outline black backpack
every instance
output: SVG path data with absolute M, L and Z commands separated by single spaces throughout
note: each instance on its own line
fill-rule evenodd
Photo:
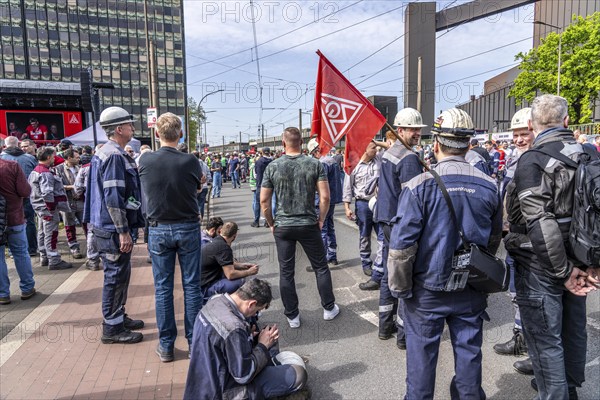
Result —
M 566 164 L 576 170 L 574 189 L 573 211 L 569 234 L 570 255 L 586 266 L 596 268 L 600 267 L 600 160 L 597 152 L 589 150 L 583 145 L 584 153 L 580 153 L 578 163 L 561 153 L 550 152 L 542 148 L 535 149 Z

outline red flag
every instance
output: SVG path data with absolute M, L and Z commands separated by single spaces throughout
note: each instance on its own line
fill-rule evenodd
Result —
M 369 143 L 385 123 L 386 119 L 331 63 L 321 52 L 317 51 L 320 58 L 317 78 L 311 130 L 311 136 L 316 135 L 322 153 L 327 153 L 342 137 L 346 136 L 345 163 L 345 172 L 350 174 L 364 153 Z

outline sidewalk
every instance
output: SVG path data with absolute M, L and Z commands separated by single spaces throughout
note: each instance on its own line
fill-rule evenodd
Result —
M 189 362 L 187 358 L 188 345 L 183 334 L 183 306 L 181 285 L 176 285 L 174 296 L 177 325 L 181 328 L 175 346 L 175 363 L 160 363 L 154 352 L 158 342 L 154 302 L 154 291 L 151 265 L 146 262 L 147 251 L 144 244 L 137 244 L 134 249 L 131 280 L 128 297 L 127 311 L 130 316 L 145 320 L 144 339 L 141 343 L 132 345 L 104 345 L 100 342 L 102 319 L 100 305 L 103 277 L 102 271 L 90 271 L 82 267 L 68 279 L 9 334 L 0 341 L 0 399 L 7 399 L 89 399 L 131 399 L 182 398 Z M 175 282 L 182 280 L 177 272 Z

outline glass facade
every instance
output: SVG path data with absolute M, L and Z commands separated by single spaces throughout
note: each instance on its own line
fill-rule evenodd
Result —
M 137 117 L 136 136 L 149 136 L 146 126 L 146 109 L 149 105 L 149 93 L 148 86 L 149 66 L 145 32 L 146 17 L 143 0 L 120 0 L 116 1 L 94 0 L 0 0 L 0 78 L 40 81 L 79 82 L 80 70 L 91 68 L 93 81 L 114 84 L 115 90 L 102 89 L 101 108 L 113 105 L 122 106 Z M 155 42 L 156 66 L 158 81 L 158 108 L 161 113 L 169 111 L 181 116 L 185 115 L 186 97 L 184 56 L 183 7 L 182 0 L 147 0 L 148 37 Z

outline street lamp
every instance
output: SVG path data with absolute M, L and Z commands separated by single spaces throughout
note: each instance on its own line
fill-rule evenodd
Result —
M 224 91 L 224 89 L 218 89 L 220 90 L 213 91 L 208 93 L 202 97 L 198 103 L 198 109 L 199 119 L 202 121 L 198 121 L 198 134 L 196 140 L 196 147 L 198 150 L 199 146 L 199 142 L 202 138 L 201 131 L 201 125 L 203 121 L 206 125 L 206 118 L 205 114 L 206 114 L 203 110 L 201 106 L 202 101 L 210 95 L 220 92 Z M 205 127 L 205 136 L 204 140 L 205 144 L 207 143 L 206 126 Z
M 557 83 L 557 95 L 560 96 L 560 89 L 561 67 L 561 63 L 562 41 L 562 32 L 558 32 L 559 39 L 558 56 L 558 60 Z M 560 30 L 564 28 L 540 21 L 534 21 L 533 23 L 539 25 L 541 25 Z

